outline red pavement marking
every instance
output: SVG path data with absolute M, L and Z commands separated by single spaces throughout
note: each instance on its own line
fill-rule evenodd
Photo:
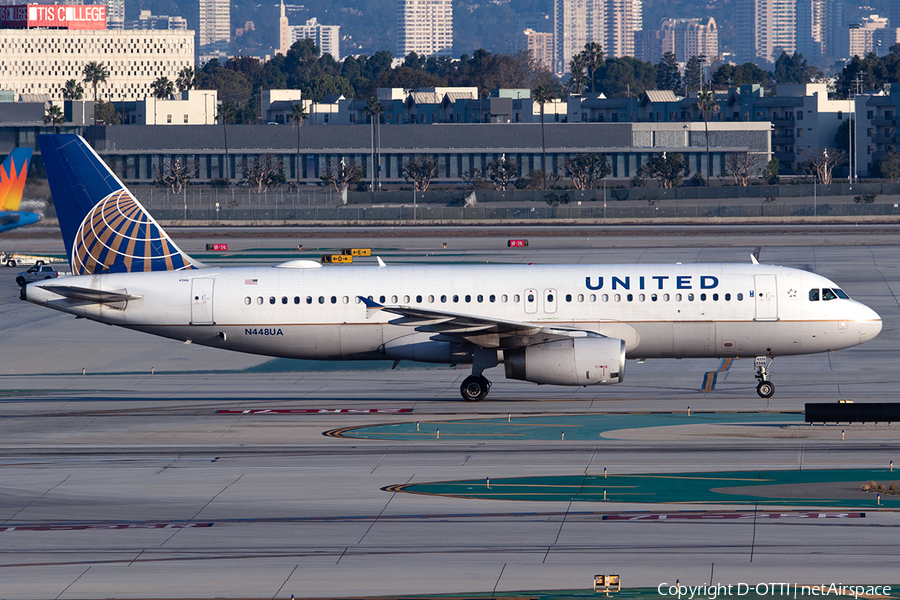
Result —
M 688 519 L 699 520 L 746 519 L 778 519 L 782 518 L 829 519 L 865 518 L 865 513 L 855 512 L 783 512 L 710 512 L 708 513 L 677 513 L 643 514 L 638 515 L 632 514 L 612 514 L 603 516 L 602 520 L 619 521 L 647 521 L 684 520 Z

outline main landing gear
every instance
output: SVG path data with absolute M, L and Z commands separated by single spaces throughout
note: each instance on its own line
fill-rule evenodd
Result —
M 773 396 L 775 391 L 775 386 L 769 379 L 769 374 L 768 370 L 774 359 L 770 359 L 765 356 L 759 356 L 755 358 L 756 377 L 759 382 L 757 386 L 757 392 L 760 397 L 765 398 L 769 398 Z
M 473 353 L 473 363 L 472 374 L 463 381 L 460 388 L 462 398 L 466 401 L 474 402 L 483 400 L 487 395 L 491 386 L 491 382 L 486 378 L 482 374 L 485 369 L 491 368 L 499 364 L 497 349 L 488 349 L 477 347 Z

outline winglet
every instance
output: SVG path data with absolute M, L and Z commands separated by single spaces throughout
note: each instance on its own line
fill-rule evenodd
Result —
M 378 303 L 363 296 L 356 296 L 366 307 L 366 318 L 369 319 L 377 312 L 384 308 L 384 305 Z
M 751 256 L 750 254 L 752 264 L 756 265 L 760 264 L 759 263 L 755 254 L 751 253 Z
M 386 264 L 382 259 L 380 256 L 376 256 L 377 261 L 379 265 L 379 268 L 387 266 L 386 265 Z
M 761 249 L 761 247 L 756 247 L 751 255 L 752 264 L 759 264 L 758 259 L 760 255 Z

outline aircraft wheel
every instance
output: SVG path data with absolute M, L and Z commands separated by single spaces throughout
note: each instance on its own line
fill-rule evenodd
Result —
M 490 383 L 484 376 L 468 376 L 463 382 L 460 388 L 461 394 L 464 400 L 472 402 L 483 400 L 487 395 L 490 388 Z
M 774 384 L 768 381 L 763 381 L 758 384 L 757 388 L 757 392 L 760 397 L 765 398 L 769 398 L 773 396 L 775 391 L 775 387 Z

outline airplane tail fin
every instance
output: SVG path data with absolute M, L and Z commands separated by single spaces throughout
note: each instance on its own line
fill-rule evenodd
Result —
M 0 210 L 9 211 L 18 211 L 21 200 L 32 154 L 32 148 L 15 148 L 7 157 L 0 166 Z
M 178 247 L 82 137 L 74 134 L 37 135 L 67 254 L 74 274 L 89 274 L 186 270 L 201 266 Z

